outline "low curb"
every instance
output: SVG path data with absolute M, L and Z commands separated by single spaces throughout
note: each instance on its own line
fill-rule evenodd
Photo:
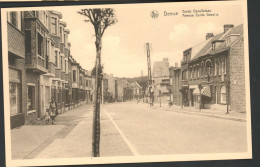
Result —
M 173 110 L 165 109 L 161 109 L 163 110 L 171 112 L 175 112 L 188 114 L 199 115 L 204 116 L 217 118 L 222 119 L 231 120 L 235 121 L 246 122 L 246 119 L 242 118 L 232 117 L 223 116 L 219 115 L 216 115 L 201 113 L 191 111 L 187 111 L 183 110 L 182 111 L 178 110 Z M 152 109 L 156 109 L 158 108 L 154 108 Z

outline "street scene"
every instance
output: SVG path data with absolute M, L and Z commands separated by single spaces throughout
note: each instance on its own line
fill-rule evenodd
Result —
M 198 115 L 195 113 L 186 113 L 170 110 L 166 107 L 155 106 L 151 108 L 146 103 L 124 102 L 123 103 L 107 104 L 102 107 L 101 112 L 101 133 L 100 156 L 127 156 L 150 155 L 179 154 L 214 153 L 223 153 L 242 152 L 247 150 L 245 133 L 246 131 L 246 124 L 243 120 L 243 116 L 235 115 L 239 120 L 234 121 L 228 117 L 218 118 L 205 115 Z M 57 117 L 56 125 L 40 126 L 31 125 L 23 126 L 19 129 L 12 130 L 12 155 L 14 159 L 49 158 L 66 158 L 91 157 L 91 148 L 92 134 L 91 130 L 93 117 L 91 105 L 83 105 L 76 109 L 73 109 Z M 18 142 L 22 136 L 26 140 L 23 142 Z M 33 128 L 34 133 L 30 132 Z M 40 139 L 44 139 L 43 143 Z
M 244 62 L 248 57 L 245 47 L 245 33 L 242 6 L 238 4 L 221 6 L 207 5 L 198 7 L 182 6 L 159 6 L 155 8 L 151 6 L 144 8 L 140 5 L 118 6 L 111 8 L 92 8 L 85 6 L 35 9 L 20 11 L 14 9 L 6 11 L 7 47 L 6 57 L 2 60 L 8 62 L 8 78 L 9 94 L 5 94 L 8 104 L 4 111 L 8 118 L 11 141 L 11 159 L 17 160 L 95 157 L 163 155 L 239 153 L 248 153 L 249 134 L 248 127 L 250 109 L 248 105 L 248 65 Z

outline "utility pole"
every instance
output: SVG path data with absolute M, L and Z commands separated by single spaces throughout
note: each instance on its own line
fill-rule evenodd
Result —
M 147 54 L 147 58 L 148 70 L 148 84 L 149 94 L 150 102 L 150 106 L 152 106 L 152 97 L 151 92 L 152 86 L 152 82 L 151 67 L 150 54 L 150 50 L 149 43 L 146 43 Z

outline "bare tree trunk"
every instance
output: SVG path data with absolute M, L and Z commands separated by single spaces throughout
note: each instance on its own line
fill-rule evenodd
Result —
M 96 47 L 96 65 L 95 85 L 94 104 L 93 123 L 92 148 L 92 156 L 95 157 L 99 157 L 99 153 L 100 137 L 100 109 L 101 91 L 101 77 L 99 73 L 101 58 L 101 49 L 102 45 L 101 34 L 101 30 L 99 26 L 96 32 L 96 43 L 95 41 Z

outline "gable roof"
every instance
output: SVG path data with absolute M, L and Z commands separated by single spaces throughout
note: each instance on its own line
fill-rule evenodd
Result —
M 158 62 L 154 62 L 153 68 L 153 71 L 152 76 L 154 77 L 169 76 L 169 64 L 163 61 L 157 61 Z
M 229 30 L 225 33 L 223 32 L 214 36 L 209 39 L 204 41 L 207 44 L 203 47 L 202 47 L 200 51 L 193 57 L 191 57 L 191 60 L 199 59 L 198 58 L 208 54 L 213 54 L 221 50 L 226 49 L 232 44 L 235 42 L 236 42 L 236 40 L 231 43 L 227 45 L 225 42 L 221 42 L 221 44 L 216 47 L 215 50 L 212 50 L 212 42 L 214 41 L 218 41 L 225 40 L 225 38 L 231 34 L 236 34 L 243 35 L 243 24 L 241 24 Z M 192 47 L 192 51 L 193 53 L 193 48 L 197 47 L 195 46 L 196 47 Z

